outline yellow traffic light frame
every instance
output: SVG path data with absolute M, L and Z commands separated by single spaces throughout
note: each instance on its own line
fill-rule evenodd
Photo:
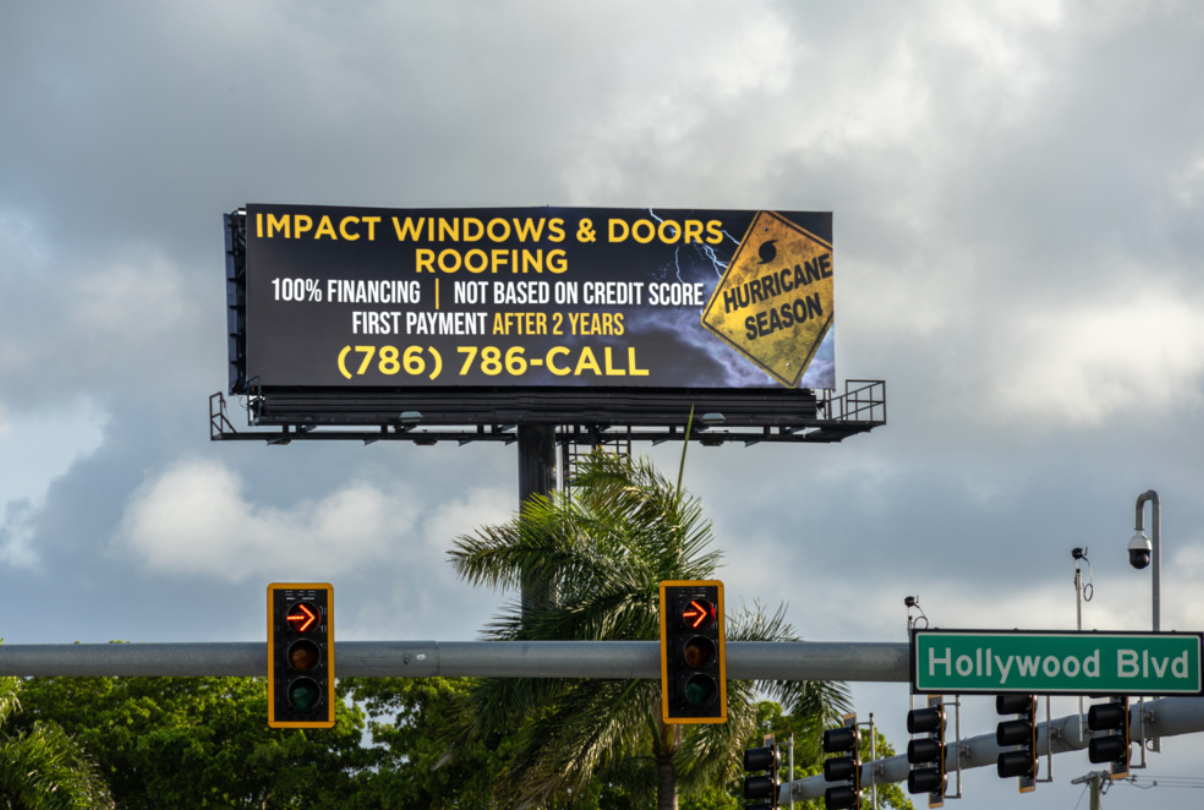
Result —
M 267 657 L 268 705 L 268 726 L 274 728 L 332 728 L 335 724 L 335 707 L 336 703 L 335 686 L 333 604 L 333 586 L 329 583 L 270 583 L 267 589 L 267 611 L 268 633 Z M 323 630 L 320 637 L 325 653 L 321 666 L 326 680 L 326 688 L 323 697 L 327 708 L 326 719 L 299 721 L 277 719 L 276 651 L 277 640 L 276 603 L 278 591 L 312 591 L 324 594 Z
M 659 593 L 659 608 L 662 702 L 662 719 L 667 724 L 708 724 L 727 723 L 726 668 L 724 587 L 720 580 L 675 580 L 660 582 Z M 669 590 L 681 588 L 716 588 L 715 625 L 717 634 L 718 686 L 718 712 L 706 716 L 690 717 L 672 716 L 670 701 L 670 637 L 674 634 L 669 631 Z

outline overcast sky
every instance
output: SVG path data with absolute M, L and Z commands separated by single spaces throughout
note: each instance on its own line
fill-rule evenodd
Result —
M 1204 8 L 1193 2 L 623 2 L 430 2 L 345 4 L 214 0 L 210 2 L 8 3 L 0 14 L 0 574 L 6 643 L 262 640 L 266 583 L 315 579 L 335 583 L 340 638 L 471 640 L 506 597 L 461 585 L 444 559 L 452 538 L 511 515 L 518 501 L 514 446 L 210 443 L 206 398 L 227 386 L 222 215 L 248 202 L 402 207 L 539 205 L 833 211 L 836 276 L 836 379 L 886 379 L 890 424 L 836 446 L 692 447 L 685 474 L 718 529 L 728 601 L 788 602 L 794 628 L 808 640 L 905 641 L 904 596 L 917 594 L 934 627 L 1074 628 L 1073 546 L 1088 546 L 1096 594 L 1083 613 L 1088 629 L 1149 629 L 1151 576 L 1126 564 L 1137 495 L 1153 487 L 1164 502 L 1163 629 L 1203 630 L 1204 422 Z M 987 768 L 965 774 L 967 807 L 1072 806 L 1083 790 L 1068 781 L 1094 768 L 1081 753 L 1055 762 L 1055 782 L 1024 798 Z M 906 686 L 859 685 L 856 710 L 874 717 L 902 751 Z M 1177 737 L 1141 776 L 1197 775 L 1204 744 Z M 1174 789 L 1114 786 L 1108 808 L 1182 801 Z M 993 708 L 968 698 L 963 733 L 992 732 Z M 680 448 L 663 446 L 653 458 L 673 466 Z

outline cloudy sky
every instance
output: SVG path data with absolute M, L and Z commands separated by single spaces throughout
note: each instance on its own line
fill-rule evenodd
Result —
M 691 448 L 686 484 L 702 497 L 728 558 L 722 574 L 730 601 L 788 602 L 793 626 L 808 640 L 905 640 L 904 596 L 917 594 L 934 627 L 1073 628 L 1076 614 L 1071 547 L 1088 546 L 1096 593 L 1083 612 L 1087 628 L 1136 630 L 1150 627 L 1150 575 L 1126 564 L 1137 495 L 1156 488 L 1164 507 L 1163 628 L 1204 630 L 1204 469 L 1204 284 L 1204 9 L 1192 2 L 684 2 L 330 3 L 214 0 L 206 3 L 9 3 L 0 14 L 0 575 L 6 643 L 262 640 L 266 583 L 318 579 L 335 583 L 342 639 L 471 639 L 506 597 L 461 585 L 444 559 L 452 538 L 510 515 L 517 503 L 516 449 L 502 446 L 210 443 L 206 399 L 227 385 L 222 214 L 250 202 L 402 207 L 554 205 L 834 211 L 837 274 L 836 377 L 888 381 L 889 425 L 838 445 Z M 1093 768 L 1082 753 L 1055 762 L 1055 782 L 1022 799 L 989 768 L 965 775 L 968 807 L 1068 806 L 1083 792 L 1068 781 Z M 903 747 L 904 685 L 858 686 L 857 707 Z M 1142 776 L 1196 774 L 1204 744 L 1176 737 Z M 989 733 L 996 722 L 986 700 L 968 701 L 964 733 Z M 1149 793 L 1120 784 L 1105 799 L 1109 807 L 1141 807 Z M 664 446 L 653 457 L 671 466 L 679 449 Z

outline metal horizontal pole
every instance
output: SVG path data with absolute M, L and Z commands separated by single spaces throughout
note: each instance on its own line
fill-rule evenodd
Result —
M 1145 735 L 1148 740 L 1204 731 L 1204 698 L 1175 697 L 1145 702 Z M 1042 757 L 1049 754 L 1052 739 L 1052 753 L 1057 754 L 1085 749 L 1094 735 L 1086 725 L 1086 719 L 1075 714 L 1038 724 L 1037 754 Z M 999 754 L 1006 750 L 1015 750 L 1015 746 L 1000 747 L 993 732 L 961 740 L 958 746 L 947 736 L 946 769 L 951 776 L 959 766 L 964 769 L 995 765 Z M 862 787 L 906 781 L 910 767 L 905 754 L 862 764 Z M 799 801 L 820 798 L 831 784 L 820 775 L 781 785 L 780 802 Z M 1134 741 L 1138 739 L 1142 720 L 1140 703 L 1130 706 L 1130 718 Z M 1049 774 L 1039 774 L 1043 778 Z
M 909 678 L 909 644 L 903 643 L 788 642 L 727 642 L 727 672 L 729 677 L 738 680 L 835 680 L 865 682 L 907 682 Z M 660 677 L 658 673 L 645 677 Z
M 335 645 L 336 674 L 346 677 L 419 677 L 440 676 L 653 679 L 660 678 L 660 643 L 643 641 L 442 642 L 428 641 L 343 641 Z M 221 643 L 18 645 L 0 644 L 0 675 L 35 676 L 252 676 L 267 675 L 266 643 Z M 741 642 L 727 642 L 727 675 L 734 680 L 833 680 L 891 682 L 908 680 L 908 644 L 902 643 Z
M 476 442 L 499 442 L 509 444 L 518 441 L 514 432 L 479 433 L 471 429 L 457 430 L 418 429 L 407 431 L 389 431 L 321 428 L 308 431 L 263 428 L 243 431 L 212 431 L 211 441 L 256 441 L 284 445 L 297 441 L 355 441 L 368 445 L 383 441 L 410 442 L 417 445 L 431 445 L 454 442 L 461 445 Z M 726 442 L 767 443 L 836 443 L 855 434 L 865 432 L 883 423 L 842 422 L 834 425 L 814 428 L 806 432 L 785 427 L 769 426 L 744 428 L 736 427 L 709 431 L 693 430 L 688 439 L 704 444 L 722 444 Z M 649 428 L 634 426 L 629 432 L 599 433 L 601 439 L 661 443 L 672 441 L 683 441 L 686 437 L 683 431 L 670 428 Z M 570 430 L 556 430 L 557 443 L 571 442 L 577 436 Z

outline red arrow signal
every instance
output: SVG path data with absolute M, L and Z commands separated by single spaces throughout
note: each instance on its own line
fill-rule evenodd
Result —
M 687 626 L 693 629 L 699 629 L 708 625 L 714 616 L 714 608 L 707 600 L 692 600 L 688 606 L 684 609 L 681 615 Z
M 290 624 L 296 632 L 307 632 L 319 618 L 318 613 L 309 606 L 305 604 L 301 604 L 292 608 L 286 617 L 286 622 Z

